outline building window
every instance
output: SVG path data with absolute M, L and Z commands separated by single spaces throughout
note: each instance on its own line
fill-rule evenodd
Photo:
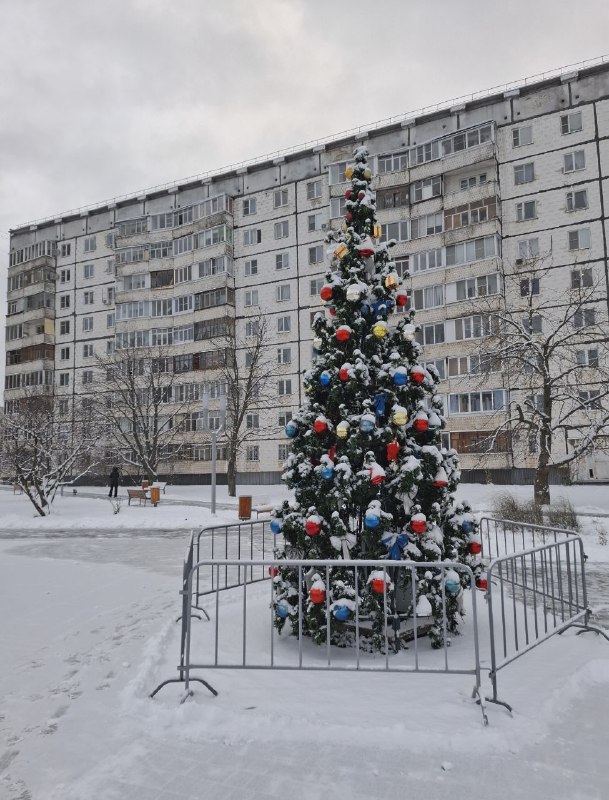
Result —
M 591 268 L 585 268 L 571 271 L 571 289 L 575 289 L 588 288 L 593 286 L 593 273 Z
M 455 394 L 449 394 L 449 410 L 451 414 L 462 414 L 488 412 L 504 409 L 506 405 L 507 396 L 507 392 L 501 389 L 487 391 Z
M 291 364 L 291 347 L 285 347 L 283 348 L 277 348 L 277 364 Z
M 82 383 L 85 384 L 91 384 L 93 381 L 93 371 L 91 370 L 86 370 L 82 372 Z
M 377 191 L 377 207 L 382 210 L 384 209 L 404 207 L 409 205 L 409 192 L 408 187 L 392 187 L 394 188 Z
M 259 445 L 250 445 L 246 447 L 246 462 L 259 462 Z
M 433 286 L 427 287 L 423 289 L 415 290 L 413 294 L 414 304 L 414 308 L 417 310 L 432 308 L 444 305 L 444 286 L 440 284 Z
M 588 390 L 578 392 L 580 404 L 587 409 L 594 410 L 600 410 L 602 409 L 600 394 L 600 390 Z
M 289 253 L 285 251 L 284 253 L 276 254 L 275 258 L 276 262 L 276 270 L 280 270 L 289 268 Z
M 64 347 L 60 348 L 60 360 L 69 360 L 70 356 L 70 347 Z
M 258 275 L 258 264 L 257 259 L 246 260 L 244 266 L 244 276 L 248 277 L 249 276 Z
M 534 181 L 534 165 L 533 161 L 528 163 L 514 166 L 514 182 L 516 185 L 523 184 Z
M 566 193 L 566 210 L 570 212 L 572 211 L 586 209 L 588 208 L 588 203 L 587 190 L 580 190 Z
M 259 429 L 260 426 L 259 421 L 259 413 L 251 413 L 246 415 L 246 428 L 251 430 L 254 429 Z
M 487 183 L 487 175 L 488 174 L 484 173 L 477 176 L 472 176 L 464 178 L 460 180 L 460 189 L 463 191 L 477 186 L 478 185 L 483 185 Z
M 60 329 L 59 331 L 60 335 L 66 335 L 70 333 L 70 321 L 68 320 L 63 320 L 61 321 L 60 322 Z
M 329 184 L 332 185 L 345 182 L 347 180 L 345 176 L 345 171 L 348 161 L 342 161 L 329 165 L 328 171 L 329 179 Z
M 437 268 L 443 266 L 444 260 L 443 250 L 438 248 L 411 255 L 412 273 L 425 271 Z M 408 261 L 406 264 L 406 272 L 408 269 Z
M 586 309 L 580 309 L 576 311 L 573 317 L 573 325 L 575 329 L 580 329 L 593 326 L 596 324 L 595 313 L 595 308 L 588 308 Z
M 115 326 L 115 313 L 113 312 L 108 314 L 107 315 L 107 323 L 106 321 L 107 328 L 110 328 Z
M 317 181 L 308 182 L 306 186 L 307 200 L 312 200 L 316 199 L 321 198 L 322 192 L 322 184 L 321 180 L 315 180 Z
M 70 295 L 61 295 L 60 298 L 60 309 L 66 309 L 70 308 L 71 303 L 70 300 Z
M 308 261 L 309 265 L 315 265 L 313 264 L 323 263 L 324 258 L 323 245 L 308 248 Z
M 335 219 L 344 218 L 346 211 L 346 201 L 345 197 L 333 197 L 330 201 L 330 218 Z
M 289 316 L 277 317 L 277 329 L 278 333 L 287 333 L 291 331 L 291 317 Z
M 441 176 L 435 176 L 433 177 L 417 181 L 411 184 L 410 191 L 410 196 L 413 202 L 417 202 L 441 195 L 442 191 L 442 181 Z
M 588 349 L 586 350 L 580 350 L 576 351 L 576 362 L 578 366 L 584 366 L 592 368 L 598 368 L 599 364 L 598 349 Z
M 402 152 L 379 156 L 377 160 L 377 167 L 379 174 L 405 170 L 408 166 L 408 152 Z
M 87 317 L 83 317 L 82 324 L 82 330 L 85 332 L 89 332 L 93 330 L 93 317 L 89 316 Z
M 455 326 L 455 337 L 457 341 L 479 338 L 490 335 L 492 328 L 492 317 L 488 315 L 474 315 L 454 320 Z
M 527 125 L 512 130 L 513 147 L 518 147 L 532 144 L 533 140 L 533 130 L 531 125 Z
M 259 335 L 260 328 L 260 324 L 259 320 L 247 320 L 245 327 L 245 335 L 247 338 Z
M 540 252 L 539 247 L 539 238 L 529 238 L 531 239 L 520 240 L 518 243 L 518 255 L 521 260 L 526 260 L 538 257 Z
M 93 344 L 84 344 L 83 347 L 83 358 L 90 358 L 94 356 L 94 348 Z
M 308 232 L 312 232 L 320 230 L 323 228 L 323 216 L 321 212 L 318 213 L 310 214 L 307 219 L 308 227 Z
M 564 154 L 564 164 L 563 171 L 566 173 L 585 169 L 585 150 L 577 150 L 570 153 Z
M 499 292 L 499 282 L 497 273 L 476 277 L 474 278 L 464 279 L 456 282 L 456 300 L 458 301 L 495 294 Z
M 445 258 L 446 266 L 453 266 L 485 259 L 497 255 L 497 242 L 494 236 L 487 236 L 453 245 L 447 246 L 445 250 Z
M 537 216 L 536 200 L 526 201 L 516 204 L 516 221 L 523 221 L 535 219 Z
M 590 248 L 591 244 L 590 232 L 590 228 L 582 228 L 573 231 L 569 231 L 568 236 L 568 245 L 570 250 Z
M 290 444 L 278 444 L 278 460 L 282 462 L 287 459 L 290 453 Z
M 58 412 L 60 416 L 65 416 L 68 414 L 69 406 L 69 401 L 66 399 L 60 399 L 58 405 Z
M 90 305 L 94 304 L 94 292 L 92 291 L 86 291 L 83 293 L 84 305 Z
M 283 427 L 291 420 L 292 416 L 291 411 L 287 410 L 280 410 L 278 416 L 278 426 Z
M 255 214 L 257 209 L 257 203 L 256 198 L 250 198 L 243 201 L 243 216 L 246 216 Z
M 274 238 L 277 239 L 287 238 L 289 235 L 289 220 L 283 220 L 274 224 Z
M 276 287 L 276 300 L 279 302 L 286 301 L 290 299 L 290 284 L 283 284 Z
M 63 243 L 61 245 L 60 252 L 62 259 L 71 255 L 71 243 Z
M 442 343 L 445 341 L 445 335 L 444 322 L 431 324 L 421 326 L 416 334 L 416 338 L 419 343 L 428 345 Z
M 94 273 L 95 271 L 94 264 L 87 264 L 83 265 L 84 279 L 90 279 L 94 278 Z
M 243 246 L 249 246 L 261 243 L 262 239 L 262 233 L 261 229 L 248 229 L 243 232 Z
M 535 314 L 522 318 L 521 322 L 523 330 L 528 334 L 534 334 L 542 332 L 542 316 Z
M 539 295 L 540 291 L 540 282 L 538 278 L 527 278 L 520 281 L 520 293 L 522 297 L 530 297 L 534 295 Z
M 278 396 L 292 395 L 292 379 L 282 379 L 278 381 Z
M 582 131 L 583 127 L 581 110 L 577 112 L 574 112 L 561 116 L 560 120 L 561 128 L 561 135 L 570 134 L 576 132 Z
M 64 387 L 69 386 L 70 373 L 60 373 L 59 376 L 59 386 L 63 386 Z
M 258 290 L 250 290 L 245 292 L 245 301 L 244 305 L 247 307 L 258 306 Z
M 84 243 L 84 253 L 90 252 L 94 252 L 96 249 L 96 236 L 85 238 Z
M 288 205 L 288 189 L 278 189 L 274 191 L 273 197 L 274 209 L 278 208 L 283 207 Z
M 174 271 L 174 283 L 178 284 L 191 281 L 192 279 L 192 265 L 188 265 L 183 267 L 177 268 Z
M 70 281 L 71 277 L 71 270 L 69 269 L 61 269 L 59 275 L 60 279 L 60 283 L 66 283 Z
M 310 296 L 313 297 L 313 296 L 318 297 L 322 287 L 325 283 L 325 278 L 318 278 L 310 281 Z

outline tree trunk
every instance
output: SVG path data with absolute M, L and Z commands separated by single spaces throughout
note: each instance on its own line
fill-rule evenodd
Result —
M 236 497 L 236 475 L 237 471 L 236 466 L 236 458 L 230 457 L 227 463 L 227 474 L 228 496 L 231 497 Z
M 550 455 L 547 449 L 543 445 L 539 457 L 535 475 L 534 486 L 534 504 L 541 506 L 550 504 L 550 491 L 549 482 L 550 464 L 549 466 Z

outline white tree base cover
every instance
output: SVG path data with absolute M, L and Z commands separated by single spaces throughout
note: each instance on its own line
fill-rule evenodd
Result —
M 355 149 L 353 164 L 346 167 L 346 215 L 341 229 L 328 234 L 330 265 L 321 294 L 327 313 L 318 313 L 313 321 L 315 362 L 304 378 L 305 404 L 285 428 L 293 449 L 284 466 L 283 479 L 296 497 L 274 508 L 272 530 L 283 533 L 289 557 L 312 559 L 355 559 L 432 562 L 467 563 L 481 580 L 482 567 L 476 523 L 468 504 L 455 505 L 454 493 L 461 475 L 456 451 L 442 448 L 440 436 L 444 424 L 442 399 L 435 394 L 439 376 L 434 366 L 420 361 L 421 349 L 416 340 L 417 328 L 390 251 L 395 241 L 386 241 L 375 219 L 375 199 L 365 146 Z M 333 568 L 328 587 L 318 574 L 314 580 L 301 581 L 296 570 L 284 567 L 275 579 L 275 608 L 279 630 L 289 623 L 296 632 L 299 606 L 304 605 L 303 629 L 317 643 L 325 642 L 327 605 L 341 630 L 332 636 L 335 644 L 346 644 L 357 606 L 358 618 L 370 620 L 374 633 L 370 638 L 372 648 L 382 649 L 383 588 L 368 574 L 356 591 L 352 573 Z M 433 646 L 441 647 L 446 633 L 456 634 L 461 619 L 459 593 L 469 582 L 466 574 L 450 578 L 439 568 L 417 576 L 416 600 L 426 599 L 433 621 L 429 633 Z M 401 591 L 401 570 L 396 585 L 388 588 L 390 594 Z

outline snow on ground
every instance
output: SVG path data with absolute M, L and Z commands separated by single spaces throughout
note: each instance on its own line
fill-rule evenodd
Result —
M 330 794 L 357 799 L 399 797 L 464 798 L 481 793 L 498 800 L 516 797 L 561 800 L 603 800 L 609 796 L 609 774 L 606 768 L 606 721 L 609 714 L 609 643 L 592 634 L 556 636 L 506 668 L 500 675 L 499 694 L 515 706 L 514 716 L 490 704 L 488 729 L 482 726 L 480 710 L 471 699 L 471 676 L 219 670 L 202 673 L 221 693 L 214 699 L 198 684 L 193 698 L 180 706 L 178 685 L 165 688 L 153 701 L 146 695 L 161 680 L 177 673 L 180 566 L 189 530 L 213 521 L 208 508 L 188 503 L 209 501 L 209 487 L 168 487 L 166 501 L 157 508 L 131 506 L 114 516 L 102 489 L 78 489 L 78 494 L 58 498 L 52 517 L 35 521 L 25 498 L 0 490 L 0 800 L 154 800 L 316 798 Z M 603 622 L 609 625 L 609 546 L 598 543 L 609 519 L 589 517 L 583 521 L 591 599 Z M 252 587 L 250 646 L 258 659 L 266 656 L 269 586 Z M 609 493 L 605 487 L 556 487 L 585 513 L 609 513 Z M 489 509 L 495 487 L 464 485 L 460 491 L 479 509 Z M 239 597 L 225 597 L 224 631 L 234 630 L 241 643 Z M 206 655 L 213 624 L 197 621 L 193 630 L 193 652 Z M 270 487 L 241 487 L 239 493 L 276 501 L 285 490 Z M 236 519 L 234 506 L 218 486 L 219 519 Z M 455 642 L 454 658 L 465 658 L 472 640 L 466 624 L 464 636 Z M 485 609 L 483 595 L 477 594 L 482 619 Z M 292 641 L 280 643 L 289 655 Z

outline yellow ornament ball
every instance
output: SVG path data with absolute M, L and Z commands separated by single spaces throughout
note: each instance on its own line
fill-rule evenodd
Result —
M 343 439 L 347 438 L 349 430 L 349 424 L 345 421 L 338 423 L 336 430 L 336 434 L 338 438 Z
M 373 227 L 373 238 L 378 239 L 382 238 L 382 229 L 381 225 L 377 224 L 376 223 Z
M 369 168 L 365 168 L 363 173 L 364 177 L 366 180 L 370 180 L 372 176 L 372 173 L 370 169 Z
M 348 254 L 348 249 L 345 244 L 341 243 L 334 251 L 334 255 L 340 259 L 341 259 Z
M 345 177 L 348 181 L 352 178 L 353 174 L 353 167 L 349 166 L 347 166 L 345 170 Z
M 384 321 L 379 321 L 374 325 L 372 329 L 373 335 L 377 338 L 384 338 L 387 334 L 387 325 Z
M 392 417 L 392 421 L 395 425 L 402 426 L 406 424 L 408 420 L 408 417 L 405 411 L 395 411 Z
M 395 288 L 398 284 L 398 277 L 396 273 L 390 273 L 385 279 L 385 287 L 389 289 Z

